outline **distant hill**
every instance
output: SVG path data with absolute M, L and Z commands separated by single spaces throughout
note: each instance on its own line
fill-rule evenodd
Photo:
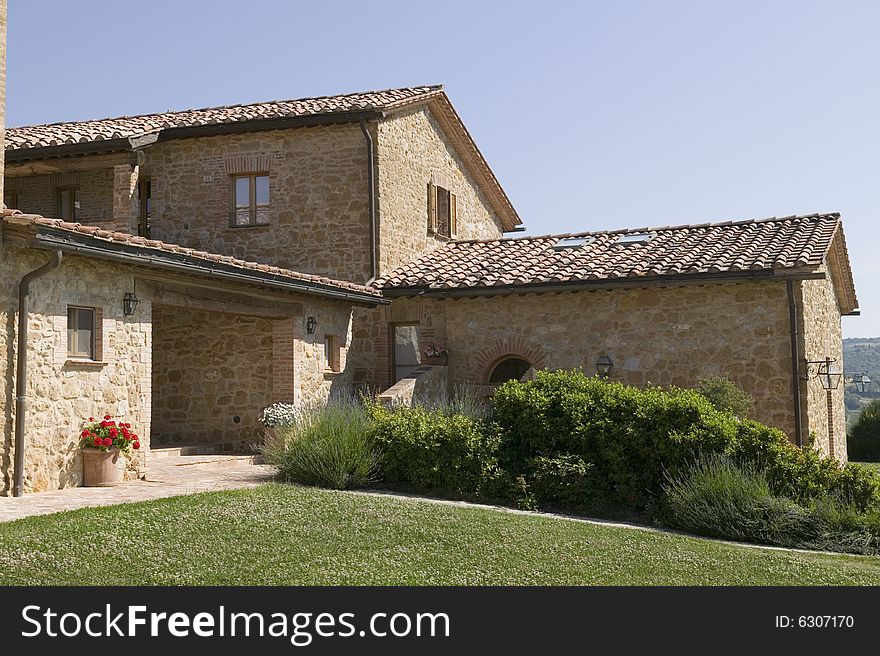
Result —
M 845 371 L 854 373 L 867 372 L 869 377 L 874 381 L 880 382 L 880 337 L 873 338 L 849 338 L 843 340 L 844 364 Z
M 873 384 L 868 392 L 861 393 L 852 385 L 847 385 L 845 389 L 845 397 L 847 420 L 849 426 L 855 421 L 864 406 L 873 399 L 880 398 L 880 337 L 873 338 L 849 338 L 843 340 L 844 364 L 844 371 L 849 375 L 866 372 Z

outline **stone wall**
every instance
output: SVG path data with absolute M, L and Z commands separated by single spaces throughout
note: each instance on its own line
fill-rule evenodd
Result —
M 458 231 L 455 239 L 490 239 L 502 236 L 501 223 L 463 163 L 428 110 L 424 106 L 379 122 L 377 129 L 378 191 L 378 204 L 380 219 L 379 248 L 379 270 L 382 275 L 445 243 L 447 238 L 427 234 L 427 183 L 443 179 L 457 198 Z
M 24 212 L 40 214 L 49 217 L 58 217 L 60 213 L 58 202 L 58 189 L 65 187 L 77 187 L 80 206 L 76 211 L 76 220 L 84 224 L 100 225 L 115 229 L 114 214 L 114 168 L 109 168 L 42 175 L 7 177 L 5 183 L 6 191 L 14 191 L 18 196 L 18 208 Z
M 405 406 L 412 406 L 414 402 L 424 401 L 429 404 L 447 401 L 449 394 L 448 367 L 440 365 L 436 366 L 425 364 L 377 396 L 379 402 L 388 407 Z
M 427 213 L 427 182 L 442 180 L 457 197 L 458 239 L 498 238 L 502 236 L 501 224 L 477 184 L 428 110 L 424 107 L 411 110 L 379 122 L 376 127 L 377 177 L 379 225 L 379 275 L 384 274 L 448 242 L 447 238 L 428 234 Z M 391 383 L 388 367 L 387 334 L 390 308 L 379 308 L 371 310 L 355 309 L 352 353 L 355 385 L 383 389 Z
M 153 305 L 153 340 L 154 344 L 152 438 L 154 447 L 166 444 L 227 444 L 238 450 L 260 441 L 259 413 L 272 402 L 272 322 L 266 319 L 158 305 Z
M 150 445 L 150 381 L 151 353 L 150 304 L 142 301 L 133 317 L 123 317 L 122 298 L 131 288 L 133 277 L 129 268 L 66 255 L 58 269 L 32 283 L 28 349 L 28 407 L 26 423 L 25 492 L 57 489 L 81 484 L 82 471 L 79 445 L 79 427 L 83 419 L 108 413 L 131 422 L 139 435 L 142 451 L 131 462 L 126 473 L 129 478 L 144 468 L 144 454 Z M 0 329 L 0 368 L 4 390 L 0 398 L 0 494 L 11 493 L 13 472 L 15 351 L 16 335 L 17 284 L 23 275 L 48 261 L 49 252 L 24 250 L 4 244 L 0 263 Z M 102 355 L 99 362 L 78 362 L 67 359 L 66 326 L 68 304 L 99 308 L 101 313 Z
M 700 377 L 725 375 L 754 397 L 753 418 L 778 427 L 793 436 L 794 418 L 791 400 L 791 369 L 787 293 L 785 284 L 768 282 L 585 291 L 561 294 L 537 294 L 449 300 L 421 299 L 397 299 L 388 315 L 420 320 L 422 333 L 436 337 L 449 346 L 450 385 L 484 385 L 494 364 L 507 354 L 523 357 L 538 368 L 559 369 L 581 368 L 589 375 L 596 374 L 595 360 L 607 353 L 614 363 L 610 379 L 634 385 L 693 386 Z
M 146 158 L 139 175 L 152 181 L 152 238 L 339 279 L 363 282 L 369 277 L 370 245 L 368 228 L 367 153 L 365 140 L 358 124 L 350 124 L 184 139 L 160 143 L 144 150 Z M 270 206 L 268 226 L 231 227 L 232 173 L 268 173 L 270 180 Z
M 803 359 L 812 361 L 823 360 L 827 357 L 836 360 L 836 367 L 843 368 L 843 350 L 840 311 L 831 279 L 818 280 L 806 280 L 800 283 L 801 307 L 800 315 L 802 334 L 801 352 Z M 829 395 L 815 375 L 817 366 L 812 364 L 809 379 L 802 382 L 805 405 L 805 437 L 813 433 L 822 452 L 831 453 L 843 461 L 847 460 L 846 427 L 843 380 L 830 394 L 831 431 L 829 431 Z

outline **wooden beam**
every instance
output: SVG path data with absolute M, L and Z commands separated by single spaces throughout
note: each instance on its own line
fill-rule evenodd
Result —
M 137 155 L 133 152 L 83 156 L 24 161 L 20 162 L 9 162 L 5 167 L 5 177 L 19 177 L 48 174 L 111 168 L 117 165 L 129 164 L 133 166 L 137 164 Z
M 302 304 L 263 300 L 248 295 L 236 294 L 191 284 L 178 285 L 144 279 L 137 277 L 137 294 L 157 305 L 165 305 L 228 314 L 233 314 L 272 319 L 279 319 L 302 316 L 304 309 Z

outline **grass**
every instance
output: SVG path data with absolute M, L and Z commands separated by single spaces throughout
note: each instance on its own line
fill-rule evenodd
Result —
M 478 508 L 444 505 L 423 501 L 270 484 L 254 489 L 193 495 L 141 503 L 80 510 L 0 524 L 0 584 L 115 585 L 358 585 L 362 584 L 449 585 L 526 585 L 549 584 L 596 585 L 880 585 L 880 558 L 789 552 L 739 546 L 690 537 Z

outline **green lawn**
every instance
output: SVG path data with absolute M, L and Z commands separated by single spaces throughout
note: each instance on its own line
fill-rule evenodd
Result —
M 143 503 L 82 510 L 0 524 L 0 584 L 120 584 L 124 585 L 231 584 L 528 584 L 707 584 L 880 584 L 880 558 L 818 555 L 757 549 L 680 536 L 483 509 L 270 484 L 250 490 L 193 495 Z

